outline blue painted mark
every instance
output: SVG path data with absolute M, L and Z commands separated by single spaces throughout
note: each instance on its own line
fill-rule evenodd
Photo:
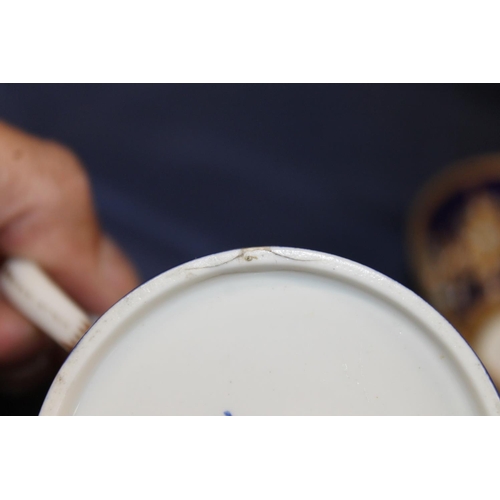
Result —
M 227 416 L 232 416 L 231 412 L 227 411 L 224 411 L 224 415 Z

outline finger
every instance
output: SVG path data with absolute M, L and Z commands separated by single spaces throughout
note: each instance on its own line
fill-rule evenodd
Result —
M 65 359 L 66 353 L 50 339 L 28 322 L 3 300 L 0 298 L 0 394 L 19 394 L 35 389 L 45 383 L 50 382 Z
M 90 181 L 78 158 L 70 151 L 60 145 L 33 137 L 0 122 L 0 251 L 3 257 L 14 256 L 24 257 L 35 261 L 78 303 L 90 313 L 101 314 L 139 283 L 136 272 L 128 259 L 102 231 L 95 213 Z M 0 365 L 16 363 L 20 365 L 45 348 L 49 341 L 11 308 L 3 302 L 0 306 Z
M 138 285 L 139 281 L 137 274 L 127 257 L 123 253 L 109 237 L 101 236 L 93 255 L 88 253 L 77 255 L 75 251 L 71 260 L 63 260 L 47 265 L 47 270 L 54 278 L 79 305 L 89 312 L 100 315 L 108 309 L 117 301 Z
M 7 303 L 4 299 L 0 299 L 0 367 L 17 363 L 29 358 L 52 342 L 43 333 L 38 330 Z
M 51 143 L 42 143 L 37 160 L 35 153 L 30 156 L 30 163 L 24 165 L 23 175 L 18 174 L 18 170 L 13 174 L 17 184 L 17 189 L 25 195 L 15 198 L 24 200 L 4 225 L 0 235 L 0 247 L 4 254 L 29 258 L 40 264 L 79 304 L 90 312 L 98 314 L 103 312 L 138 284 L 138 277 L 131 263 L 110 239 L 103 234 L 95 213 L 90 181 L 85 171 L 76 157 L 66 149 Z

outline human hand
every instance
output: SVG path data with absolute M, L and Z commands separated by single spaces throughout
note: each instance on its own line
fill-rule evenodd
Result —
M 100 228 L 93 205 L 90 183 L 82 164 L 72 152 L 59 144 L 32 136 L 0 121 L 0 260 L 12 256 L 25 257 L 36 262 L 79 304 L 90 313 L 101 314 L 138 284 L 138 278 L 130 262 Z M 54 364 L 54 352 L 59 352 L 53 343 L 0 297 L 0 390 L 21 389 L 35 385 Z

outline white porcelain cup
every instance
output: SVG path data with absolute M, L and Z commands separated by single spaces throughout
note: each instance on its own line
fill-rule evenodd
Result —
M 498 415 L 500 411 L 499 397 L 483 366 L 468 345 L 446 320 L 415 294 L 392 280 L 366 267 L 339 257 L 313 251 L 278 247 L 264 247 L 230 251 L 199 259 L 170 270 L 137 288 L 97 320 L 72 351 L 53 383 L 42 408 L 41 415 L 475 415 Z M 72 313 L 65 310 L 53 313 L 70 317 Z M 83 318 L 74 316 L 74 325 Z

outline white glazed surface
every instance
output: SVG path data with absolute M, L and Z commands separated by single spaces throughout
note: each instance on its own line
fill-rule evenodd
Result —
M 316 252 L 281 248 L 258 248 L 228 252 L 200 259 L 171 270 L 140 287 L 116 305 L 94 325 L 77 346 L 59 373 L 42 408 L 42 414 L 91 415 L 304 415 L 454 415 L 499 414 L 500 403 L 495 390 L 479 361 L 464 341 L 444 319 L 416 295 L 393 281 L 367 268 L 344 259 Z

